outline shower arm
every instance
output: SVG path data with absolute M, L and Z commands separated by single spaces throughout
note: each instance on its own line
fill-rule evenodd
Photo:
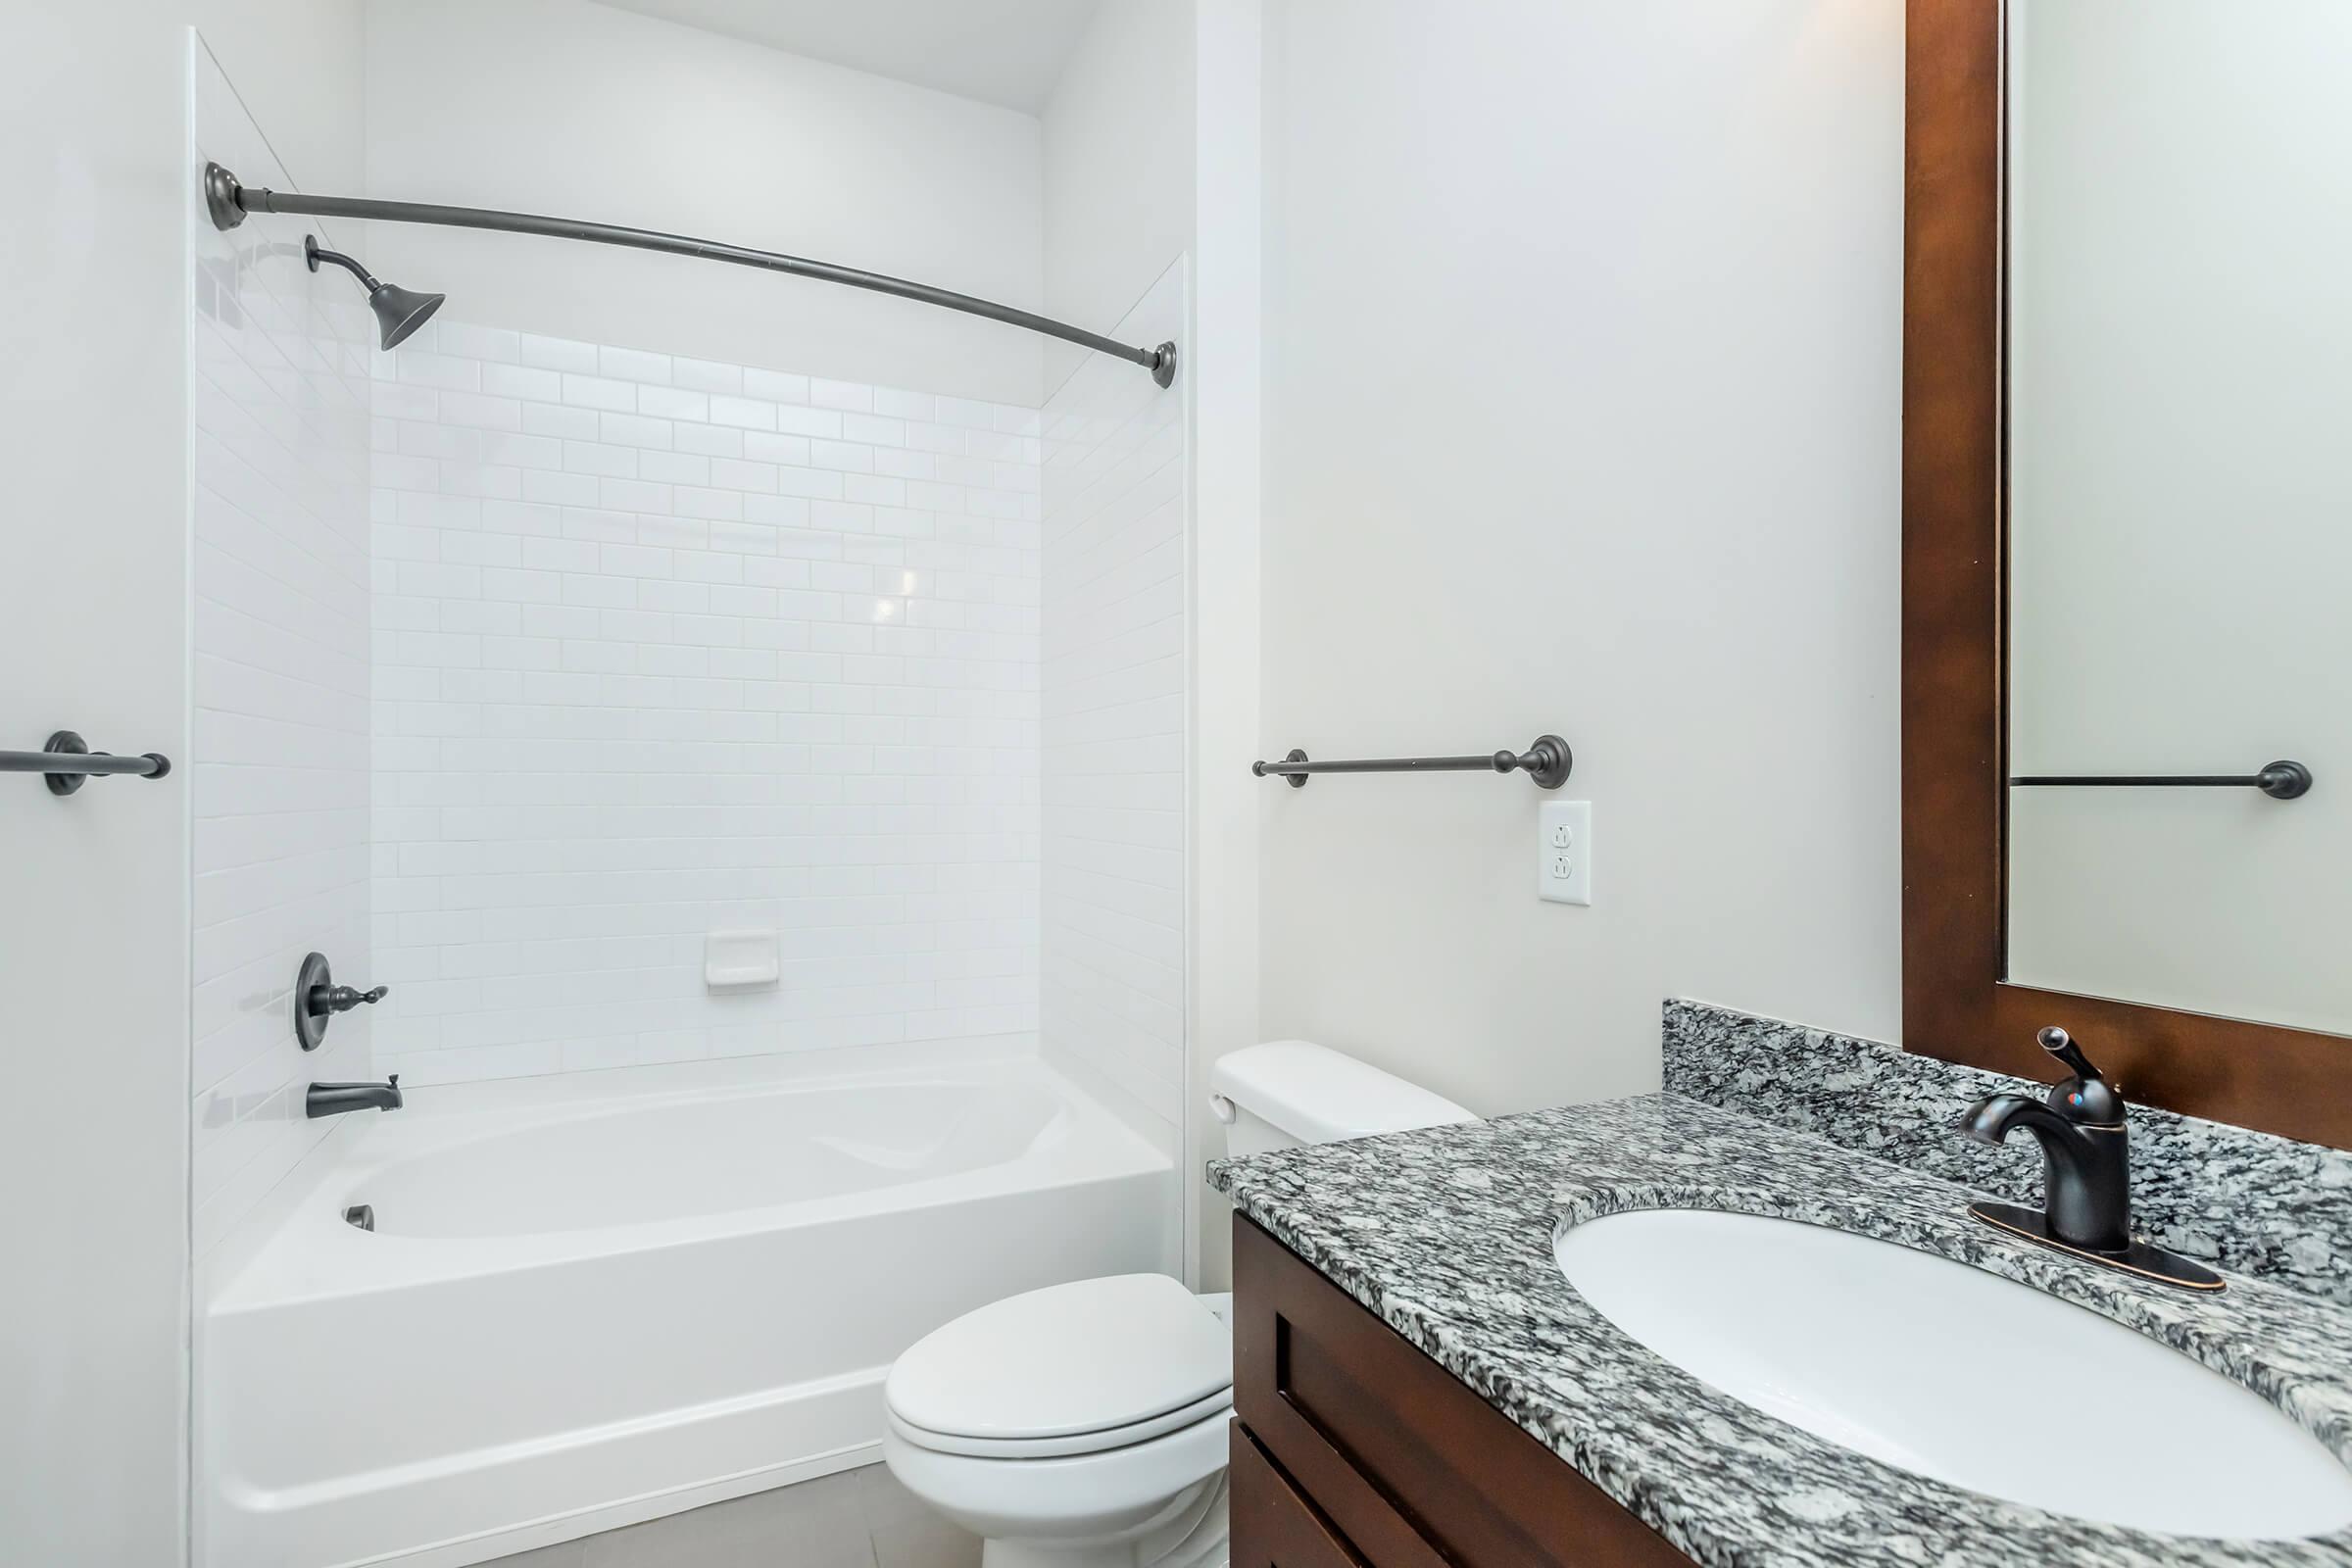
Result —
M 971 296 L 879 273 L 798 257 L 645 229 L 497 210 L 284 192 L 243 186 L 229 171 L 215 163 L 207 165 L 203 176 L 206 208 L 216 228 L 233 229 L 254 212 L 426 224 L 559 237 L 704 259 L 793 274 L 908 299 L 1013 325 L 1139 365 L 1163 388 L 1171 385 L 1176 368 L 1177 346 L 1170 340 L 1151 349 L 1133 346 L 1040 315 Z

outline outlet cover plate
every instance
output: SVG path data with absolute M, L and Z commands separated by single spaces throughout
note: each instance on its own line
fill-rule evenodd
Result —
M 1592 905 L 1592 802 L 1546 802 L 1541 803 L 1537 864 L 1539 897 L 1544 901 L 1583 906 Z

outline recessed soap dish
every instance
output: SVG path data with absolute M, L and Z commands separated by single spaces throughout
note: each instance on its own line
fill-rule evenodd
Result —
M 746 929 L 708 932 L 706 940 L 705 980 L 708 988 L 714 991 L 738 991 L 778 985 L 781 973 L 779 938 L 773 929 Z

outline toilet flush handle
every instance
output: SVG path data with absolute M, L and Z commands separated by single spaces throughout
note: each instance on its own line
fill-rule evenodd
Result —
M 1236 1122 L 1238 1115 L 1237 1107 L 1231 1100 L 1219 1094 L 1212 1094 L 1209 1098 L 1209 1103 L 1212 1114 L 1220 1125 L 1231 1126 Z

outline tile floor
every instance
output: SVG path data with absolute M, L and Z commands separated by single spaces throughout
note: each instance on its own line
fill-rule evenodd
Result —
M 883 1465 L 876 1464 L 497 1560 L 483 1568 L 979 1568 L 981 1542 L 943 1521 L 899 1486 Z

